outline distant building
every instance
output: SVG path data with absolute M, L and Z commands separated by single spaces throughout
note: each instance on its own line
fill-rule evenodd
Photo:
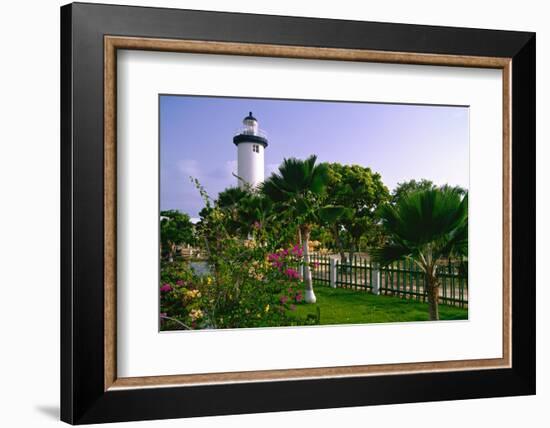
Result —
M 264 150 L 268 145 L 268 141 L 264 132 L 259 128 L 257 119 L 251 113 L 243 119 L 243 126 L 234 137 L 233 141 L 238 150 L 238 181 L 239 187 L 243 188 L 247 186 L 256 187 L 264 181 Z

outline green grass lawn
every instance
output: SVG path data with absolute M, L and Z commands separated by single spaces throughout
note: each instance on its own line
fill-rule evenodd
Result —
M 392 322 L 419 321 L 429 320 L 427 304 L 411 300 L 407 300 L 396 297 L 374 295 L 367 291 L 357 291 L 339 288 L 333 289 L 326 285 L 317 284 L 314 288 L 317 299 L 317 304 L 298 304 L 294 312 L 296 316 L 305 318 L 309 314 L 316 314 L 318 306 L 320 310 L 320 323 L 324 325 L 337 324 L 383 323 Z M 467 320 L 469 311 L 454 306 L 439 305 L 440 320 Z

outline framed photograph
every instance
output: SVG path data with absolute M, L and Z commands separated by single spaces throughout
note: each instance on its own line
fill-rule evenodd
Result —
M 62 169 L 61 420 L 78 424 L 535 394 L 535 37 L 533 33 L 75 3 L 61 8 L 61 143 Z

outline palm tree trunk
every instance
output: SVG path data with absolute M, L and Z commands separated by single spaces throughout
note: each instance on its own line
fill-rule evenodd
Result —
M 313 290 L 312 276 L 311 272 L 309 250 L 309 245 L 310 229 L 308 225 L 304 225 L 302 228 L 303 250 L 304 266 L 305 293 L 305 299 L 306 303 L 316 303 L 316 297 Z
M 439 285 L 436 278 L 432 276 L 428 275 L 427 278 L 427 290 L 428 296 L 429 312 L 430 320 L 434 321 L 438 321 L 439 319 L 438 301 L 439 297 Z
M 300 226 L 299 228 L 298 226 L 297 231 L 298 243 L 300 247 L 303 247 L 302 238 L 302 234 Z M 300 265 L 298 271 L 299 269 L 299 276 L 300 280 L 303 280 L 304 276 L 304 266 L 302 265 Z

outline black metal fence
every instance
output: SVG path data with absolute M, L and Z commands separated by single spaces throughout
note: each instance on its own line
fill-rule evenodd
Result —
M 354 256 L 352 260 L 342 263 L 336 255 L 313 253 L 311 257 L 313 279 L 318 282 L 336 287 L 374 292 L 384 295 L 388 295 L 425 302 L 427 298 L 424 274 L 414 262 L 407 260 L 396 262 L 386 267 L 378 268 L 373 265 L 364 257 Z M 452 305 L 464 308 L 468 306 L 468 287 L 467 272 L 463 264 L 450 261 L 440 265 L 438 274 L 440 281 L 439 303 L 443 304 Z

